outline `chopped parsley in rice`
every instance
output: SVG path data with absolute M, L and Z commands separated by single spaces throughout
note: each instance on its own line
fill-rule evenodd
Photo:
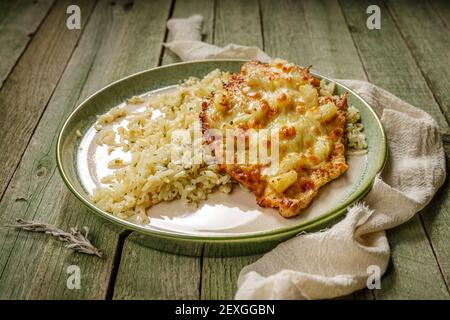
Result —
M 181 199 L 189 203 L 196 203 L 207 198 L 207 195 L 218 189 L 229 194 L 232 188 L 232 181 L 229 175 L 218 171 L 217 165 L 203 163 L 186 165 L 189 161 L 176 162 L 172 160 L 172 153 L 180 153 L 185 157 L 193 157 L 192 144 L 184 145 L 174 139 L 174 133 L 180 129 L 188 130 L 195 141 L 194 128 L 198 124 L 203 100 L 215 91 L 220 91 L 230 75 L 217 69 L 211 72 L 202 79 L 190 78 L 170 92 L 152 96 L 148 103 L 144 98 L 135 96 L 127 100 L 126 105 L 138 105 L 146 103 L 143 111 L 133 112 L 123 107 L 115 107 L 105 114 L 99 116 L 95 127 L 98 132 L 96 137 L 98 145 L 106 145 L 109 156 L 117 148 L 132 155 L 129 162 L 118 158 L 111 159 L 107 167 L 114 170 L 112 174 L 99 179 L 103 186 L 95 189 L 91 199 L 101 208 L 120 218 L 143 224 L 148 222 L 147 209 L 160 202 Z M 355 151 L 365 153 L 367 145 L 358 109 L 350 105 L 347 112 L 346 135 L 349 154 Z M 321 80 L 319 92 L 321 96 L 333 96 L 335 89 L 335 83 Z M 113 129 L 112 124 L 123 119 L 127 120 L 126 124 Z M 203 143 L 201 135 L 195 143 Z M 154 118 L 155 111 L 161 114 Z
M 229 175 L 217 173 L 216 165 L 209 165 L 204 162 L 200 164 L 182 165 L 188 162 L 176 163 L 170 159 L 172 152 L 180 152 L 180 145 L 174 144 L 172 134 L 178 129 L 186 129 L 193 132 L 194 126 L 198 121 L 202 100 L 209 95 L 211 91 L 221 87 L 228 74 L 215 69 L 202 79 L 190 78 L 171 92 L 161 94 L 150 99 L 150 103 L 142 112 L 131 114 L 126 109 L 118 107 L 103 115 L 99 116 L 96 126 L 98 133 L 97 143 L 109 146 L 108 153 L 116 148 L 131 153 L 131 161 L 125 162 L 120 159 L 112 159 L 108 165 L 110 169 L 115 169 L 113 174 L 102 178 L 101 182 L 108 186 L 95 189 L 92 199 L 102 209 L 118 217 L 141 223 L 148 222 L 146 210 L 157 203 L 180 198 L 189 203 L 194 203 L 206 199 L 207 195 L 217 189 L 227 193 L 231 191 L 231 181 Z M 128 124 L 113 130 L 109 125 L 115 121 L 124 117 L 128 120 Z M 133 97 L 126 102 L 132 104 L 145 103 L 141 97 Z M 162 112 L 161 116 L 151 119 L 155 110 Z M 184 156 L 189 154 L 188 150 L 181 150 Z

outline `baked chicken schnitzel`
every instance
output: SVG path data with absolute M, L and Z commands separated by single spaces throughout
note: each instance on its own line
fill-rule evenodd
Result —
M 322 87 L 320 80 L 311 75 L 308 68 L 304 68 L 279 60 L 268 64 L 252 61 L 245 63 L 238 74 L 231 74 L 221 90 L 213 92 L 207 100 L 203 102 L 200 117 L 202 132 L 208 144 L 212 144 L 215 139 L 211 133 L 212 129 L 224 131 L 237 130 L 245 136 L 244 161 L 236 161 L 239 156 L 237 147 L 232 148 L 232 162 L 219 161 L 219 168 L 224 171 L 255 194 L 258 204 L 263 207 L 277 208 L 283 217 L 292 217 L 297 215 L 308 206 L 317 194 L 320 187 L 343 174 L 347 168 L 344 143 L 347 108 L 347 95 L 333 96 Z M 277 163 L 249 162 L 248 158 L 251 151 L 248 145 L 249 137 L 246 133 L 265 131 L 276 132 L 276 144 L 269 140 L 263 141 L 269 150 L 269 155 L 277 154 Z

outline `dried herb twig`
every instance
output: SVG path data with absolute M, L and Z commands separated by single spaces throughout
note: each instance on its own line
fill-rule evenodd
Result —
M 34 232 L 39 232 L 49 234 L 55 237 L 59 240 L 63 242 L 67 242 L 66 247 L 85 254 L 94 255 L 102 258 L 102 252 L 93 245 L 88 239 L 88 228 L 84 227 L 85 232 L 84 236 L 77 228 L 70 228 L 70 233 L 62 230 L 51 224 L 31 221 L 27 221 L 22 219 L 16 219 L 18 225 L 7 225 L 4 227 L 12 227 Z

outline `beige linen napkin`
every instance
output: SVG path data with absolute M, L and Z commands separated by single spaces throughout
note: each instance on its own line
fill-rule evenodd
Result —
M 360 203 L 350 207 L 344 219 L 326 231 L 303 234 L 282 243 L 254 263 L 242 269 L 239 276 L 236 299 L 316 299 L 331 298 L 348 294 L 365 287 L 376 266 L 383 275 L 387 267 L 390 255 L 389 246 L 384 230 L 395 227 L 407 221 L 428 204 L 445 179 L 445 156 L 438 126 L 431 116 L 382 89 L 367 82 L 352 80 L 340 80 L 338 81 L 351 88 L 364 98 L 374 109 L 380 117 L 385 129 L 389 146 L 389 154 L 386 166 L 381 175 L 377 177 L 371 191 Z M 172 42 L 164 44 L 184 60 L 215 58 L 241 58 L 271 60 L 268 56 L 259 49 L 235 45 L 220 48 L 200 42 L 202 17 L 196 16 L 185 19 L 173 19 L 168 22 L 168 28 L 172 35 Z M 183 35 L 183 40 L 177 40 L 180 31 Z
M 254 59 L 267 62 L 273 59 L 256 47 L 250 47 L 233 44 L 230 44 L 225 47 L 221 48 L 201 41 L 201 31 L 204 18 L 200 15 L 195 15 L 188 18 L 170 19 L 167 24 L 170 42 L 163 44 L 180 57 L 183 61 L 190 60 L 215 59 L 227 58 L 242 59 Z

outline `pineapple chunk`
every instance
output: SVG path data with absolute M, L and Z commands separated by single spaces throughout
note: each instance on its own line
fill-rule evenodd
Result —
M 294 170 L 292 170 L 274 177 L 269 179 L 268 182 L 271 187 L 279 193 L 283 192 L 297 180 L 297 172 Z
M 329 122 L 335 118 L 337 114 L 337 109 L 336 105 L 332 102 L 330 102 L 320 106 L 320 113 L 321 119 L 324 123 L 328 123 Z
M 321 136 L 316 141 L 313 147 L 313 154 L 315 154 L 318 158 L 320 162 L 326 161 L 331 151 L 331 142 L 327 137 Z
M 304 85 L 300 85 L 298 91 L 299 89 L 300 94 L 306 103 L 309 108 L 313 107 L 318 106 L 318 94 L 316 89 L 310 84 L 306 84 Z

